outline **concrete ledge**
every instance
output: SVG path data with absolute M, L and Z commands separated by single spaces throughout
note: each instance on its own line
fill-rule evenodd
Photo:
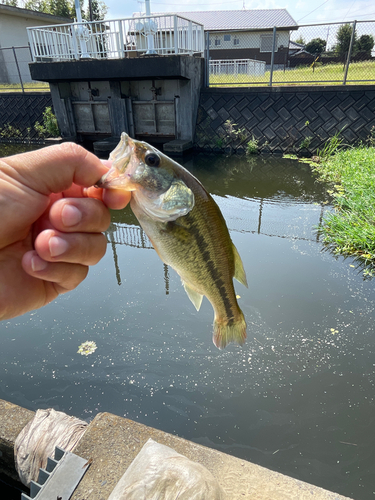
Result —
M 75 448 L 74 453 L 92 463 L 72 496 L 71 500 L 106 500 L 122 476 L 149 438 L 168 446 L 192 460 L 205 466 L 215 477 L 226 493 L 228 500 L 343 500 L 348 498 L 245 461 L 164 432 L 109 413 L 101 413 L 96 416 Z M 15 439 L 23 427 L 34 416 L 33 412 L 7 402 L 0 400 L 0 472 L 4 471 L 8 477 L 14 477 L 14 467 L 13 450 Z
M 14 461 L 14 446 L 16 438 L 20 432 L 30 420 L 34 417 L 35 413 L 34 412 L 5 401 L 0 399 L 0 474 L 3 474 L 9 478 L 14 480 L 18 480 L 18 475 L 15 468 Z
M 192 61 L 203 69 L 203 58 L 191 58 L 191 56 L 179 55 L 167 55 L 165 56 L 148 56 L 126 59 L 119 59 L 87 60 L 60 62 L 36 62 L 29 65 L 32 78 L 36 80 L 49 82 L 111 80 L 111 79 L 130 80 L 156 79 L 160 78 L 165 79 L 179 79 L 190 80 L 189 65 Z M 187 58 L 190 58 L 188 63 Z
M 185 152 L 190 151 L 193 147 L 193 142 L 190 140 L 183 140 L 178 139 L 167 142 L 163 146 L 163 150 L 166 154 L 175 155 L 181 155 Z

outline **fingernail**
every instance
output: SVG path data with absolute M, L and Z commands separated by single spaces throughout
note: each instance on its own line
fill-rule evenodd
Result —
M 36 272 L 44 270 L 47 266 L 49 264 L 38 256 L 39 255 L 34 255 L 31 259 L 31 266 L 33 271 Z
M 82 217 L 82 213 L 81 212 L 77 207 L 67 204 L 63 207 L 61 214 L 63 224 L 67 227 L 69 227 L 73 226 L 77 224 L 81 221 Z
M 65 240 L 57 236 L 54 236 L 50 238 L 49 243 L 50 256 L 55 257 L 62 255 L 67 250 L 69 245 L 68 244 Z

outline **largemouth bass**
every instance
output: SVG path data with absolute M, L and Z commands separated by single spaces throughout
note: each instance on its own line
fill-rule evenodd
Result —
M 130 206 L 142 227 L 162 261 L 173 268 L 180 276 L 188 296 L 198 311 L 204 294 L 212 304 L 215 313 L 213 339 L 214 344 L 221 349 L 231 342 L 244 343 L 246 336 L 246 322 L 237 302 L 233 284 L 233 277 L 247 287 L 247 282 L 242 262 L 237 250 L 232 242 L 224 219 L 218 206 L 200 182 L 183 167 L 147 143 L 131 139 L 127 134 L 123 133 L 119 144 L 110 155 L 112 162 L 111 168 L 97 183 L 98 187 L 132 191 Z

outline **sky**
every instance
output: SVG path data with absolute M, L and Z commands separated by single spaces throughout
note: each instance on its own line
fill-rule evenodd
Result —
M 164 12 L 215 10 L 268 9 L 285 8 L 298 24 L 308 24 L 330 22 L 346 22 L 356 20 L 375 20 L 375 0 L 318 0 L 314 2 L 310 0 L 230 0 L 186 0 L 150 0 L 151 13 Z M 109 9 L 106 19 L 114 19 L 131 17 L 134 12 L 145 12 L 144 1 L 134 0 L 104 0 Z

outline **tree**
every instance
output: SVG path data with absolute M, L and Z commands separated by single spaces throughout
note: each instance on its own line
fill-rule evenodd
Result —
M 58 16 L 73 19 L 74 17 L 74 2 L 71 0 L 27 0 L 25 3 L 25 8 L 31 10 L 42 12 Z
M 90 1 L 87 8 L 86 19 L 89 20 L 96 21 L 103 20 L 108 12 L 108 8 L 104 1 L 100 0 L 91 0 L 91 6 L 92 20 L 90 17 Z
M 371 52 L 374 46 L 374 38 L 372 35 L 368 35 L 364 34 L 358 40 L 357 45 L 357 49 L 359 53 L 360 51 L 362 56 L 366 56 L 367 58 L 371 58 Z
M 345 56 L 348 52 L 350 47 L 350 43 L 352 35 L 352 26 L 349 24 L 341 25 L 337 32 L 336 39 L 337 39 L 336 52 L 340 55 Z M 356 33 L 354 33 L 353 48 L 353 53 L 356 46 Z
M 18 4 L 17 0 L 2 0 L 1 3 L 9 6 L 17 7 L 17 2 Z
M 326 41 L 320 38 L 317 38 L 313 39 L 305 45 L 305 50 L 311 54 L 316 56 L 321 54 L 321 53 L 325 51 L 326 45 Z
M 64 17 L 72 19 L 76 18 L 75 4 L 74 0 L 26 0 L 25 7 L 27 9 L 50 14 L 57 16 Z M 108 11 L 108 7 L 103 0 L 92 0 L 93 20 L 103 20 Z M 87 16 L 84 9 L 84 0 L 79 0 L 81 6 L 82 18 L 90 20 L 89 7 L 87 9 Z M 7 2 L 17 2 L 17 0 L 4 0 Z
M 303 45 L 305 45 L 306 42 L 305 41 L 303 37 L 303 36 L 300 35 L 295 41 L 297 43 Z

